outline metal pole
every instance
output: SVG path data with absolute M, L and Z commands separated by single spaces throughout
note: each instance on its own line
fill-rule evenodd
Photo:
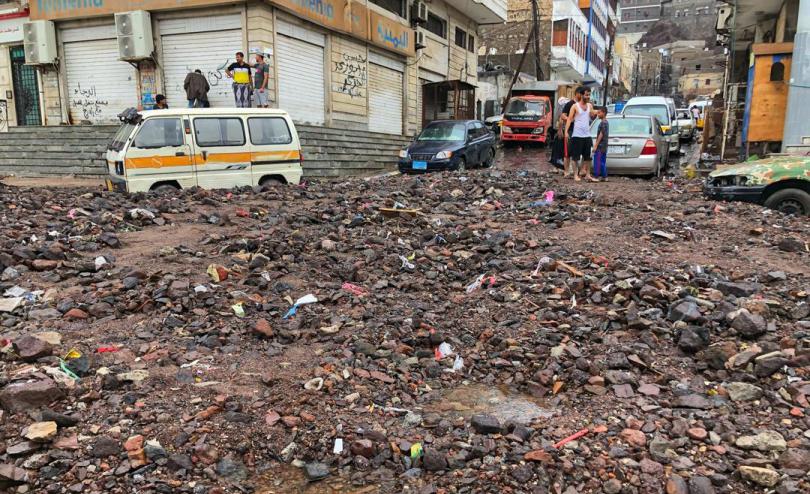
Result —
M 540 55 L 540 40 L 538 18 L 538 11 L 537 0 L 532 0 L 532 7 L 533 29 L 532 29 L 534 41 L 535 74 L 537 80 L 543 80 Z
M 611 75 L 613 66 L 612 57 L 613 38 L 612 35 L 608 43 L 608 48 L 605 59 L 606 66 L 606 70 L 605 77 L 603 85 L 603 99 L 602 106 L 607 106 L 607 95 L 609 88 L 610 83 L 609 79 Z
M 593 10 L 593 4 L 595 0 L 591 0 L 589 7 L 589 13 L 588 30 L 586 50 L 586 60 L 585 77 L 587 78 L 589 72 L 590 66 L 591 48 L 592 32 Z

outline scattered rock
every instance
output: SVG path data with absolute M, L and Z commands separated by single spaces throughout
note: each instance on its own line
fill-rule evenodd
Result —
M 735 443 L 737 447 L 750 450 L 769 451 L 785 451 L 788 445 L 782 435 L 775 431 L 768 430 L 755 435 L 745 436 L 738 437 Z
M 779 473 L 771 469 L 751 466 L 739 466 L 738 470 L 742 478 L 764 487 L 774 487 L 779 481 Z
M 24 437 L 30 441 L 41 443 L 49 442 L 54 439 L 57 433 L 57 423 L 52 421 L 45 422 L 37 422 L 29 425 L 24 435 Z

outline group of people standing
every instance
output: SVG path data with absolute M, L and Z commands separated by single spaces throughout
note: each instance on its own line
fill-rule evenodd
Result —
M 608 110 L 604 107 L 595 107 L 590 103 L 591 91 L 587 87 L 581 86 L 575 90 L 575 99 L 560 98 L 558 104 L 563 105 L 558 124 L 558 136 L 555 145 L 558 149 L 557 154 L 562 157 L 563 165 L 563 178 L 573 177 L 576 182 L 583 179 L 594 182 L 599 181 L 607 181 L 607 150 L 609 134 L 609 126 L 606 116 Z M 591 135 L 591 125 L 594 118 L 600 118 L 600 122 L 595 143 Z
M 236 61 L 227 67 L 225 73 L 228 78 L 233 80 L 234 103 L 237 108 L 249 108 L 254 106 L 258 108 L 269 108 L 268 87 L 270 69 L 263 54 L 254 54 L 254 63 L 246 62 L 243 51 L 235 54 Z M 211 106 L 208 97 L 210 85 L 200 69 L 188 73 L 184 81 L 184 87 L 189 108 L 207 108 Z M 155 109 L 168 109 L 168 104 L 164 95 L 159 94 L 155 98 Z

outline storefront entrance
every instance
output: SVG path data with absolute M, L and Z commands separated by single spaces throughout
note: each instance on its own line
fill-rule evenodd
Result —
M 39 93 L 36 70 L 33 66 L 25 65 L 25 54 L 24 47 L 21 45 L 10 47 L 10 54 L 12 69 L 13 94 L 16 111 L 17 124 L 21 126 L 26 125 L 42 125 L 39 98 Z

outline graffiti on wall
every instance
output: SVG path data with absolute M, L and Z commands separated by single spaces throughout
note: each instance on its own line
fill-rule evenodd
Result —
M 109 106 L 109 101 L 99 98 L 95 85 L 83 88 L 79 82 L 76 87 L 70 92 L 71 96 L 71 106 L 75 108 L 87 120 L 92 120 L 101 115 L 106 107 Z
M 213 68 L 208 70 L 200 68 L 202 74 L 209 83 L 210 89 L 208 94 L 209 100 L 215 95 L 226 96 L 230 96 L 232 89 L 232 80 L 228 78 L 225 72 L 227 68 L 233 61 L 228 58 L 222 63 Z M 178 93 L 184 93 L 185 89 L 183 88 L 184 80 L 179 80 L 174 87 L 174 91 Z M 197 67 L 186 66 L 185 69 L 188 74 L 198 69 Z
M 338 92 L 348 95 L 353 98 L 364 98 L 367 85 L 367 58 L 359 54 L 355 54 L 341 53 L 341 60 L 333 62 L 335 65 L 334 70 L 338 75 L 338 83 L 336 88 Z

